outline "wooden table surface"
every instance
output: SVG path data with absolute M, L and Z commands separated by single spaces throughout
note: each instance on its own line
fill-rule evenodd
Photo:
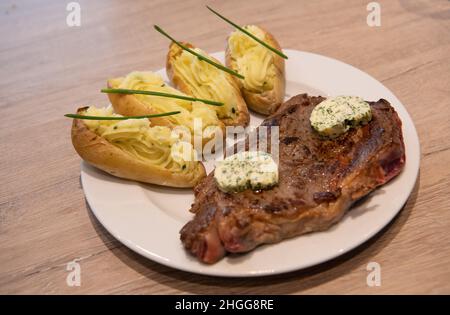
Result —
M 176 37 L 192 42 L 210 52 L 224 49 L 224 40 L 231 29 L 206 10 L 203 1 L 127 1 L 111 0 L 81 1 L 81 27 L 67 27 L 66 1 L 19 1 L 3 0 L 0 5 L 0 113 L 1 117 L 0 196 L 0 293 L 65 294 L 85 293 L 168 294 L 220 294 L 378 293 L 450 293 L 450 2 L 446 0 L 381 0 L 381 27 L 369 27 L 366 22 L 368 0 L 304 1 L 260 0 L 206 1 L 213 7 L 242 24 L 262 24 L 275 35 L 283 47 L 308 51 L 332 57 L 353 65 L 372 75 L 392 90 L 407 108 L 418 130 L 421 146 L 421 174 L 407 204 L 391 224 L 367 243 L 339 258 L 309 269 L 278 276 L 253 279 L 226 279 L 195 275 L 168 268 L 141 257 L 125 247 L 108 233 L 93 216 L 85 200 L 80 183 L 80 159 L 72 147 L 69 133 L 71 121 L 61 116 L 83 105 L 106 105 L 108 99 L 99 92 L 108 77 L 120 76 L 133 70 L 156 70 L 164 65 L 168 41 L 152 29 L 152 24 L 159 24 Z M 381 267 L 382 284 L 378 287 L 369 287 L 366 283 L 368 262 L 378 262 Z M 81 286 L 67 286 L 67 263 L 76 259 L 81 266 Z

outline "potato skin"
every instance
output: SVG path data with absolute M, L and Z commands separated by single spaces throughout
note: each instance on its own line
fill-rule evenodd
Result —
M 136 116 L 158 114 L 159 112 L 147 105 L 142 102 L 132 94 L 124 94 L 108 93 L 108 97 L 112 105 L 115 112 L 124 116 Z M 175 125 L 165 117 L 156 117 L 149 119 L 153 125 L 172 127 Z M 107 82 L 107 88 L 118 88 L 120 83 L 120 79 L 109 79 Z
M 130 155 L 108 142 L 108 141 L 89 129 L 81 119 L 74 119 L 72 126 L 71 133 L 72 142 L 75 149 L 82 159 L 94 166 L 108 173 L 117 177 L 148 183 L 172 187 L 194 187 L 200 180 L 206 176 L 205 168 L 201 162 L 198 163 L 194 176 L 187 176 L 184 174 L 176 173 L 164 170 L 134 158 Z M 78 109 L 78 114 L 82 113 L 87 107 Z
M 274 62 L 276 73 L 273 89 L 259 93 L 255 93 L 246 89 L 238 78 L 235 79 L 240 87 L 243 96 L 249 108 L 261 114 L 270 115 L 274 113 L 280 106 L 283 103 L 285 94 L 285 62 L 283 58 L 277 55 L 274 57 Z M 265 34 L 267 38 L 267 44 L 281 51 L 282 49 L 273 35 L 264 29 L 258 26 Z M 226 66 L 235 69 L 237 68 L 231 58 L 231 51 L 228 42 L 228 36 L 227 41 L 227 45 L 225 55 Z
M 173 65 L 176 59 L 180 56 L 183 51 L 183 49 L 174 43 L 170 43 L 169 49 L 166 60 L 166 71 L 169 78 L 174 86 L 181 91 L 186 94 L 192 96 L 193 94 L 190 88 L 183 80 L 178 74 L 175 70 Z M 244 99 L 241 94 L 239 86 L 235 80 L 234 80 L 232 75 L 227 73 L 226 75 L 228 81 L 231 85 L 233 89 L 237 92 L 238 97 L 236 100 L 236 105 L 239 115 L 234 119 L 230 118 L 222 119 L 220 120 L 227 126 L 246 126 L 249 124 L 250 118 L 247 106 Z M 184 45 L 189 48 L 195 48 L 192 44 L 184 42 L 180 42 Z M 216 62 L 220 64 L 220 61 L 210 56 L 208 56 L 211 60 Z

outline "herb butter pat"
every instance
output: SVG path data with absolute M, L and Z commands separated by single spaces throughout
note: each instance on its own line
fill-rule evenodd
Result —
M 237 192 L 249 189 L 257 190 L 269 188 L 277 184 L 278 182 L 278 167 L 276 163 L 273 159 L 270 154 L 260 151 L 248 151 L 235 154 L 217 163 L 214 173 L 214 177 L 220 189 L 226 192 Z
M 328 99 L 318 104 L 313 110 L 310 117 L 311 126 L 321 135 L 327 137 L 334 138 L 346 132 L 351 128 L 366 124 L 372 119 L 371 106 L 360 97 L 352 96 L 339 96 L 337 97 Z

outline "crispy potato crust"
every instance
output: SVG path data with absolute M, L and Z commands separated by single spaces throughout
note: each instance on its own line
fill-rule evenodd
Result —
M 158 114 L 159 112 L 154 109 L 150 106 L 148 106 L 142 102 L 132 94 L 122 94 L 108 93 L 108 97 L 113 107 L 115 112 L 124 116 L 136 116 Z M 155 118 L 150 118 L 152 125 L 165 126 L 172 127 L 175 125 L 165 117 L 157 117 Z M 107 82 L 107 88 L 118 88 L 120 84 L 120 78 L 115 79 L 109 79 Z
M 173 64 L 176 59 L 180 56 L 183 51 L 184 50 L 174 43 L 169 46 L 166 62 L 166 72 L 172 83 L 175 87 L 184 93 L 189 95 L 193 95 L 193 94 L 190 88 L 183 80 L 178 74 L 175 70 Z M 235 101 L 238 113 L 237 117 L 233 119 L 229 118 L 221 119 L 224 124 L 228 126 L 247 126 L 250 119 L 248 109 L 244 99 L 241 94 L 239 86 L 231 74 L 226 73 L 227 80 L 228 80 L 232 87 L 236 90 L 238 97 Z M 189 48 L 195 48 L 192 44 L 184 42 L 181 43 Z M 207 56 L 212 60 L 220 64 L 220 61 L 210 56 Z
M 243 96 L 249 108 L 261 114 L 270 115 L 276 111 L 284 101 L 285 89 L 285 62 L 283 58 L 277 55 L 274 57 L 274 62 L 276 73 L 273 89 L 262 93 L 256 93 L 246 90 L 238 78 L 234 78 L 240 87 Z M 268 39 L 267 44 L 281 51 L 282 49 L 274 36 L 263 28 L 259 27 L 266 35 Z M 237 68 L 231 57 L 231 52 L 228 43 L 228 37 L 227 39 L 227 44 L 225 56 L 226 66 L 236 70 Z
M 193 174 L 184 174 L 168 171 L 136 159 L 130 154 L 115 146 L 88 128 L 82 120 L 78 119 L 74 119 L 71 132 L 72 142 L 75 149 L 82 159 L 94 166 L 114 176 L 141 182 L 173 187 L 194 187 L 200 180 L 206 176 L 205 168 L 201 162 L 199 162 Z M 78 109 L 79 114 L 83 112 L 87 107 Z

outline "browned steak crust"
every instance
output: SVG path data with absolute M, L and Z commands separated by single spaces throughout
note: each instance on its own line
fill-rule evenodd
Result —
M 313 107 L 325 99 L 321 97 L 310 97 L 304 93 L 294 97 L 284 103 L 276 113 L 266 119 L 262 125 L 279 125 L 280 138 L 279 149 L 279 184 L 272 189 L 259 192 L 248 190 L 238 193 L 224 193 L 217 188 L 212 173 L 195 187 L 195 201 L 190 210 L 195 213 L 194 219 L 187 223 L 180 232 L 182 241 L 186 249 L 206 263 L 213 263 L 219 260 L 228 252 L 247 252 L 261 244 L 278 242 L 284 239 L 305 233 L 327 229 L 340 219 L 353 202 L 369 193 L 395 176 L 399 174 L 405 163 L 405 153 L 400 120 L 392 106 L 384 99 L 371 103 L 373 118 L 369 124 L 352 130 L 333 140 L 326 140 L 317 135 L 310 126 L 309 118 Z

